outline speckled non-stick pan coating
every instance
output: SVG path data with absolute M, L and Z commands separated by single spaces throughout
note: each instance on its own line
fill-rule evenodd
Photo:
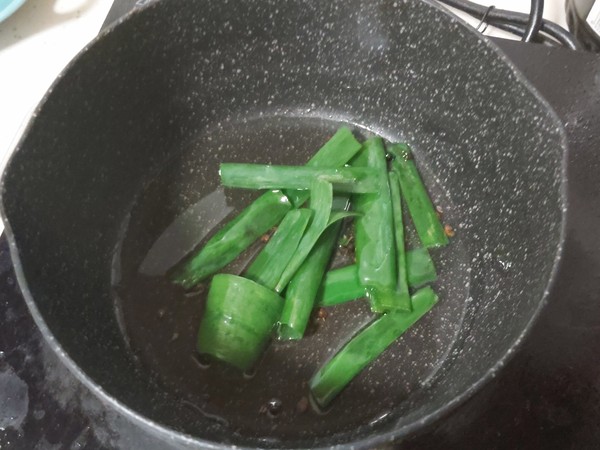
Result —
M 154 1 L 97 38 L 64 72 L 40 105 L 3 176 L 2 207 L 20 283 L 36 321 L 67 365 L 131 423 L 136 432 L 151 434 L 158 448 L 191 448 L 223 445 L 313 448 L 338 444 L 373 446 L 408 434 L 448 411 L 500 368 L 542 306 L 561 250 L 564 207 L 563 136 L 558 119 L 494 46 L 430 2 L 393 0 L 213 1 Z M 195 334 L 203 305 L 203 294 L 185 295 L 164 281 L 163 271 L 219 222 L 249 201 L 251 193 L 219 189 L 218 164 L 221 160 L 303 164 L 340 124 L 349 124 L 362 138 L 376 132 L 391 141 L 408 141 L 433 197 L 457 233 L 450 246 L 434 253 L 440 276 L 436 286 L 441 303 L 352 383 L 324 416 L 303 408 L 307 379 L 355 328 L 370 318 L 363 301 L 328 310 L 327 319 L 315 322 L 303 343 L 272 345 L 255 374 L 248 379 L 219 367 L 204 368 L 193 357 Z M 281 412 L 273 419 L 263 408 L 273 397 L 282 401 Z

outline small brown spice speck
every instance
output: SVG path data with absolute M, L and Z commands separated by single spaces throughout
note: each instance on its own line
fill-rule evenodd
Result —
M 324 320 L 328 317 L 328 313 L 326 309 L 324 308 L 319 308 L 318 311 L 317 315 L 318 319 L 323 320 Z
M 267 412 L 267 407 L 266 405 L 262 405 L 259 409 L 259 414 L 266 414 Z
M 446 236 L 451 238 L 455 236 L 455 232 L 452 226 L 448 224 L 447 223 L 444 227 L 444 232 Z
M 309 401 L 307 397 L 302 397 L 299 401 L 296 406 L 296 409 L 297 413 L 301 414 L 306 412 L 309 406 Z

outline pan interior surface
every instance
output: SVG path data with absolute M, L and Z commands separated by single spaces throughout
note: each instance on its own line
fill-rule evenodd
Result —
M 404 434 L 422 425 L 491 374 L 523 334 L 540 307 L 555 266 L 561 240 L 563 209 L 562 160 L 564 150 L 561 127 L 553 113 L 489 43 L 430 3 L 418 1 L 203 1 L 153 2 L 99 38 L 68 67 L 42 103 L 5 171 L 2 187 L 2 209 L 21 284 L 35 319 L 53 335 L 66 356 L 107 396 L 162 427 L 157 431 L 182 442 L 190 435 L 199 447 L 211 443 L 269 447 L 317 447 L 353 442 L 369 446 Z M 457 233 L 449 247 L 433 252 L 439 273 L 440 304 L 350 385 L 323 416 L 297 406 L 308 391 L 304 383 L 353 330 L 370 318 L 363 301 L 329 309 L 327 319 L 314 322 L 308 337 L 300 343 L 273 343 L 255 373 L 245 377 L 193 358 L 196 332 L 203 306 L 203 291 L 188 296 L 166 283 L 164 273 L 178 258 L 252 199 L 253 193 L 219 188 L 218 165 L 222 161 L 302 164 L 343 123 L 363 137 L 373 134 L 410 143 L 431 195 Z M 273 418 L 263 410 L 270 399 L 282 400 L 282 410 Z

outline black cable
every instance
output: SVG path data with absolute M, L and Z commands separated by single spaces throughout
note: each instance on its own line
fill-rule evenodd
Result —
M 581 46 L 577 40 L 571 33 L 560 26 L 550 21 L 543 20 L 541 31 L 546 33 L 567 47 L 573 50 L 580 50 Z
M 575 38 L 568 31 L 556 24 L 550 21 L 544 19 L 541 26 L 541 30 L 567 47 L 576 50 L 580 48 L 579 44 Z M 529 23 L 529 15 L 527 14 L 498 9 L 489 10 L 488 16 L 490 23 L 495 22 L 499 22 L 510 23 L 518 25 L 525 26 Z M 487 12 L 488 8 L 466 0 L 439 0 L 440 2 L 460 10 L 474 17 L 480 18 Z
M 525 32 L 525 27 L 523 26 L 511 23 L 503 22 L 490 21 L 489 24 L 491 26 L 503 30 L 518 36 L 523 36 Z M 557 44 L 557 41 L 544 34 L 540 32 L 531 42 L 538 42 L 546 44 L 555 45 Z
M 476 28 L 481 33 L 483 34 L 486 30 L 489 24 L 488 17 L 489 14 L 491 10 L 495 8 L 494 4 L 493 6 L 489 6 Z M 485 24 L 484 28 L 480 30 L 480 25 Z
M 517 36 L 523 36 L 525 32 L 525 27 L 520 25 L 515 24 L 508 22 L 489 21 L 491 22 L 487 22 L 492 26 L 501 30 L 506 31 L 513 34 Z
M 531 42 L 540 30 L 542 26 L 544 4 L 544 0 L 531 0 L 531 6 L 528 24 L 522 38 L 522 42 Z
M 482 35 L 487 29 L 488 25 L 491 25 L 496 28 L 509 32 L 518 36 L 523 37 L 526 33 L 526 27 L 519 25 L 507 22 L 495 21 L 497 22 L 490 21 L 488 18 L 490 11 L 496 7 L 492 5 L 488 7 L 485 13 L 476 28 Z M 548 38 L 544 35 L 540 33 L 536 33 L 534 37 L 529 41 L 540 42 L 547 42 Z M 481 30 L 481 25 L 485 24 L 485 25 Z M 553 43 L 556 41 L 550 41 Z

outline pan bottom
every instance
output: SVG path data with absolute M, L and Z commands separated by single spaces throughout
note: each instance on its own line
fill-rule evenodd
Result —
M 354 380 L 324 415 L 307 408 L 307 382 L 320 365 L 350 336 L 373 317 L 364 299 L 327 309 L 325 318 L 313 318 L 307 336 L 299 342 L 272 342 L 254 373 L 243 375 L 214 363 L 209 366 L 195 355 L 196 334 L 204 305 L 206 286 L 200 286 L 195 292 L 186 293 L 167 282 L 164 274 L 172 265 L 235 214 L 256 195 L 252 192 L 219 188 L 218 164 L 225 161 L 285 164 L 303 164 L 341 124 L 331 119 L 278 115 L 221 123 L 202 131 L 171 158 L 164 168 L 143 187 L 124 224 L 122 240 L 114 262 L 115 310 L 131 352 L 142 370 L 157 381 L 163 390 L 180 399 L 179 404 L 203 420 L 207 418 L 241 436 L 261 437 L 271 444 L 277 440 L 329 436 L 389 420 L 400 403 L 409 401 L 412 393 L 424 388 L 436 375 L 448 357 L 463 323 L 466 302 L 469 296 L 470 260 L 458 229 L 451 246 L 431 252 L 440 276 L 434 287 L 440 296 L 440 304 Z M 420 169 L 434 200 L 443 209 L 445 222 L 457 226 L 461 221 L 448 193 L 421 159 L 417 148 Z M 256 244 L 224 271 L 239 273 L 260 247 Z M 417 246 L 415 232 L 408 228 L 408 246 Z M 335 264 L 342 265 L 349 262 L 339 250 Z M 354 127 L 358 134 L 369 135 L 368 128 Z

